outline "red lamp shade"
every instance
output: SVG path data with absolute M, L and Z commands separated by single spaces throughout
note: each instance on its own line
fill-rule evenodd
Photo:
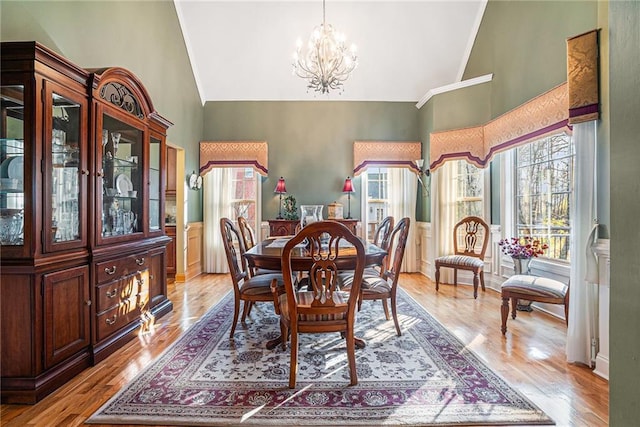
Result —
M 351 177 L 347 177 L 344 184 L 343 189 L 343 193 L 353 193 L 354 191 L 354 190 Z
M 275 188 L 274 193 L 279 194 L 283 194 L 287 192 L 285 184 L 285 181 L 283 177 L 280 177 Z

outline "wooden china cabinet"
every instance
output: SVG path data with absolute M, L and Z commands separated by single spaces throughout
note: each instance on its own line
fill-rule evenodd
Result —
M 3 42 L 1 47 L 0 134 L 0 244 L 2 267 L 0 273 L 0 361 L 2 402 L 35 403 L 87 367 L 105 358 L 129 340 L 154 317 L 159 317 L 173 309 L 167 297 L 165 246 L 170 240 L 164 234 L 164 197 L 165 133 L 171 123 L 157 114 L 143 85 L 132 73 L 120 68 L 84 70 L 36 42 Z

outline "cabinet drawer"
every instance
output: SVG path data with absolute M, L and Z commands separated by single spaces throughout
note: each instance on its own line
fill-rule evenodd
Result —
M 148 270 L 145 270 L 126 276 L 114 281 L 101 285 L 96 288 L 96 312 L 100 313 L 114 306 L 124 303 L 133 298 L 139 301 L 142 294 L 147 295 L 149 286 Z
M 96 269 L 97 283 L 100 284 L 112 281 L 116 278 L 121 277 L 134 272 L 148 268 L 148 257 L 146 251 L 145 253 L 128 256 L 123 258 L 96 263 Z
M 120 306 L 117 306 L 97 316 L 97 338 L 99 341 L 106 338 L 128 324 L 132 320 L 136 317 L 135 312 L 125 312 L 120 309 Z M 138 311 L 138 317 L 139 315 L 139 310 L 135 310 Z

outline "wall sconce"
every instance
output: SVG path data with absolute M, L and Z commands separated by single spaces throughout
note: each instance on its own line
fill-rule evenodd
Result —
M 419 170 L 417 173 L 417 178 L 421 185 L 423 190 L 427 196 L 430 194 L 430 178 L 431 174 L 429 168 L 423 169 L 424 163 L 424 159 L 419 159 L 415 161 L 416 165 Z
M 280 177 L 274 190 L 274 193 L 279 194 L 279 213 L 276 219 L 283 219 L 282 214 L 282 195 L 286 193 L 287 192 L 284 178 Z
M 203 180 L 201 175 L 196 174 L 194 170 L 188 179 L 189 188 L 193 190 L 199 190 L 202 188 L 202 184 Z
M 350 214 L 350 197 L 351 193 L 354 193 L 354 187 L 353 189 L 352 179 L 348 176 L 345 180 L 342 192 L 348 194 L 348 213 L 346 218 L 344 219 L 352 219 L 352 218 Z

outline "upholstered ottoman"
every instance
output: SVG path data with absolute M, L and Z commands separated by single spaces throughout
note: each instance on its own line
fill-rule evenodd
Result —
M 565 318 L 568 325 L 569 291 L 569 286 L 559 281 L 547 278 L 528 275 L 513 275 L 502 284 L 501 289 L 502 302 L 501 309 L 502 324 L 501 329 L 503 336 L 507 329 L 506 324 L 509 311 L 509 300 L 511 300 L 512 309 L 511 310 L 512 318 L 516 319 L 516 304 L 518 299 L 524 299 L 537 302 L 556 304 L 564 304 Z

